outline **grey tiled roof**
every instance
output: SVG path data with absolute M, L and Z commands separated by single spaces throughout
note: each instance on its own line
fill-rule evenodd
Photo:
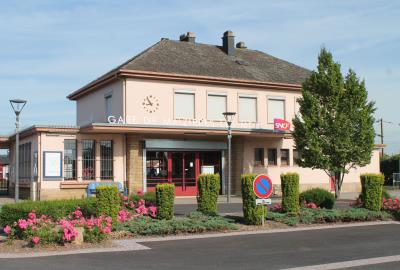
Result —
M 235 48 L 235 56 L 230 56 L 225 53 L 220 46 L 169 40 L 164 39 L 122 65 L 117 69 L 122 69 L 142 71 L 147 71 L 178 74 L 228 78 L 234 79 L 293 84 L 301 84 L 311 73 L 309 70 L 259 51 L 255 50 Z
M 124 63 L 79 89 L 69 95 L 68 98 L 73 99 L 75 95 L 96 84 L 111 75 L 121 70 L 140 71 L 166 73 L 176 75 L 189 75 L 260 82 L 290 84 L 300 85 L 307 77 L 311 75 L 311 71 L 307 69 L 272 56 L 260 51 L 243 48 L 235 48 L 235 52 L 233 56 L 227 55 L 220 46 L 163 39 L 141 53 L 135 56 Z

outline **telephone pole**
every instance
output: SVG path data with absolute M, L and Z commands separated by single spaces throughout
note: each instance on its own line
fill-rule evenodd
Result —
M 383 118 L 381 118 L 377 121 L 375 122 L 380 123 L 380 134 L 375 134 L 382 139 L 380 140 L 382 145 L 384 144 L 384 123 L 391 124 L 395 124 L 392 122 L 388 121 L 384 121 Z M 382 147 L 381 152 L 382 157 L 384 154 L 384 148 Z M 400 125 L 400 124 L 396 124 L 396 125 Z

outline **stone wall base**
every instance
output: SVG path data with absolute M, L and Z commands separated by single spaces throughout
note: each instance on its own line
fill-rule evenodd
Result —
M 40 192 L 40 200 L 45 200 L 66 199 L 80 199 L 85 198 L 87 197 L 87 193 L 86 189 L 42 189 Z

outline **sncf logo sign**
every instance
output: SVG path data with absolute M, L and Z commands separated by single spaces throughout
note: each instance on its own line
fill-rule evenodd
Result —
M 274 119 L 274 130 L 289 130 L 290 128 L 290 123 L 287 121 L 283 119 Z

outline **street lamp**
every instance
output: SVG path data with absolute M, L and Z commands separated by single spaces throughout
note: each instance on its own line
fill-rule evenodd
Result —
M 223 114 L 226 121 L 228 125 L 228 172 L 227 191 L 227 203 L 230 203 L 231 189 L 231 140 L 232 136 L 231 125 L 236 114 L 235 112 L 224 112 Z
M 16 128 L 16 132 L 15 159 L 15 170 L 16 168 L 15 175 L 15 201 L 17 202 L 19 199 L 19 116 L 22 110 L 26 104 L 28 102 L 25 100 L 18 99 L 14 99 L 9 101 L 15 113 L 16 117 L 16 122 L 15 124 Z

